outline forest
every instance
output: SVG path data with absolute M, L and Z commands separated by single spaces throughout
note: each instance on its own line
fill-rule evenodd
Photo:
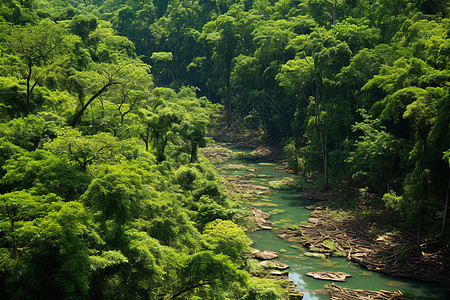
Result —
M 342 206 L 357 206 L 359 200 L 370 198 L 373 206 L 386 211 L 417 235 L 417 242 L 433 240 L 448 247 L 450 236 L 448 209 L 450 186 L 450 4 L 443 0 L 241 0 L 1 0 L 0 5 L 0 299 L 280 299 L 287 296 L 274 280 L 251 277 L 245 254 L 250 253 L 251 242 L 245 235 L 246 223 L 235 216 L 249 214 L 244 200 L 229 193 L 214 165 L 198 151 L 212 142 L 210 135 L 219 122 L 230 131 L 256 131 L 262 141 L 281 146 L 291 171 L 319 183 L 322 191 L 339 191 Z

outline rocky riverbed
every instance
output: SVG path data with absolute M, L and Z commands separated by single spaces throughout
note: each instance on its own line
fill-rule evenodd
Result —
M 315 205 L 306 204 L 310 210 L 318 209 L 311 214 L 307 223 L 303 223 L 299 226 L 291 226 L 281 232 L 277 231 L 280 237 L 292 243 L 302 244 L 310 250 L 303 255 L 316 257 L 343 256 L 367 269 L 392 274 L 398 276 L 404 276 L 444 283 L 449 277 L 445 270 L 448 264 L 445 259 L 446 249 L 437 249 L 435 244 L 431 242 L 421 243 L 418 247 L 414 235 L 397 231 L 389 232 L 378 226 L 386 223 L 386 215 L 381 212 L 372 212 L 363 215 L 349 214 L 342 210 L 326 210 L 327 202 L 334 197 L 332 193 L 319 193 L 314 189 L 304 189 L 299 197 L 317 201 Z M 242 163 L 229 164 L 227 160 L 237 157 L 227 149 L 222 147 L 215 147 L 220 154 L 207 154 L 215 160 L 222 156 L 221 165 L 228 174 L 232 174 L 237 170 L 240 175 L 224 175 L 224 185 L 230 193 L 249 200 L 248 204 L 252 206 L 252 201 L 255 197 L 267 199 L 271 196 L 271 190 L 266 186 L 255 183 L 267 178 L 267 182 L 276 180 L 258 170 L 262 163 L 251 164 L 245 158 L 246 154 L 241 158 Z M 357 297 L 392 297 L 375 299 L 401 299 L 402 295 L 394 292 L 380 291 L 376 292 L 359 289 L 344 289 L 339 287 L 334 289 L 327 289 L 332 299 L 360 299 Z M 289 290 L 296 286 L 293 282 L 286 281 L 289 275 L 288 270 L 279 270 L 274 267 L 273 259 L 262 260 L 262 272 L 257 276 L 279 279 Z M 274 226 L 268 219 L 270 215 L 253 206 L 250 216 L 245 217 L 253 222 L 255 230 L 271 230 Z M 277 182 L 288 185 L 289 181 L 278 178 Z M 254 203 L 259 204 L 273 205 L 265 200 Z M 343 298 L 335 298 L 340 295 L 348 295 Z

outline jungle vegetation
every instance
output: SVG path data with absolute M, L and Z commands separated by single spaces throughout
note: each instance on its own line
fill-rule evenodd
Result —
M 276 284 L 248 276 L 244 254 L 249 252 L 249 242 L 234 216 L 239 204 L 227 195 L 213 166 L 197 152 L 208 142 L 208 134 L 220 112 L 225 110 L 227 127 L 258 130 L 264 138 L 282 144 L 290 166 L 298 174 L 321 179 L 324 189 L 345 189 L 348 202 L 370 194 L 378 207 L 392 211 L 407 227 L 416 229 L 419 242 L 424 236 L 449 241 L 448 206 L 450 187 L 450 25 L 448 0 L 408 0 L 316 0 L 3 0 L 0 4 L 0 299 L 275 299 L 283 295 Z

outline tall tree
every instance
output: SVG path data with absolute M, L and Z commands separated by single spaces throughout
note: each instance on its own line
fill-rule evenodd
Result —
M 40 65 L 45 65 L 44 61 L 63 47 L 70 47 L 70 43 L 65 37 L 65 32 L 62 27 L 47 19 L 45 19 L 35 26 L 29 25 L 22 27 L 18 27 L 12 28 L 6 38 L 6 42 L 8 50 L 21 56 L 26 66 L 25 76 L 26 82 L 26 88 L 25 111 L 22 113 L 26 116 L 37 107 L 33 107 L 33 92 L 35 88 L 39 83 L 37 70 Z

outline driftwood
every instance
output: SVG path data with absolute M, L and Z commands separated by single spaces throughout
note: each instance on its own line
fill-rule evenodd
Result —
M 348 299 L 361 300 L 395 300 L 406 299 L 400 291 L 393 292 L 381 290 L 382 291 L 370 291 L 358 289 L 354 289 L 344 288 L 338 286 L 332 283 L 332 284 L 326 286 L 326 288 L 329 293 L 332 300 L 344 300 Z
M 346 256 L 349 260 L 357 263 L 366 269 L 388 273 L 396 276 L 409 277 L 427 281 L 439 282 L 448 285 L 449 272 L 448 261 L 448 249 L 432 243 L 425 243 L 418 245 L 416 237 L 408 232 L 386 233 L 380 236 L 373 232 L 373 228 L 378 224 L 387 224 L 386 215 L 380 212 L 375 212 L 363 218 L 359 218 L 347 215 L 343 212 L 334 213 L 334 215 L 340 214 L 341 220 L 333 219 L 333 213 L 329 211 L 313 211 L 306 225 L 300 226 L 299 230 L 285 230 L 279 237 L 291 241 L 297 241 L 301 243 L 311 251 L 322 253 L 328 256 L 338 251 Z

